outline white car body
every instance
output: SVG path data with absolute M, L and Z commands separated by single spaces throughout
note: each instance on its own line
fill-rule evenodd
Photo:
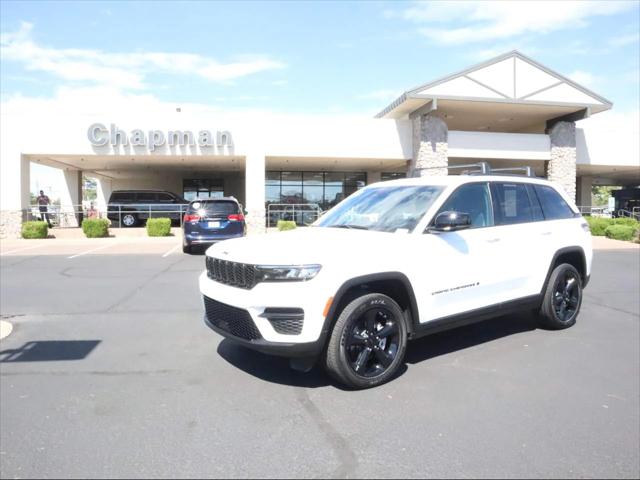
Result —
M 592 251 L 590 233 L 578 210 L 562 189 L 547 181 L 528 177 L 459 175 L 443 177 L 424 177 L 373 184 L 359 191 L 385 186 L 439 185 L 444 189 L 412 231 L 387 232 L 337 228 L 312 227 L 229 240 L 214 245 L 207 250 L 206 256 L 232 262 L 256 265 L 322 265 L 320 272 L 312 280 L 292 282 L 260 282 L 249 290 L 211 280 L 204 270 L 199 279 L 201 294 L 220 303 L 248 311 L 262 338 L 259 342 L 243 341 L 218 328 L 214 330 L 243 344 L 280 355 L 298 356 L 318 353 L 323 347 L 337 304 L 345 286 L 387 275 L 400 279 L 411 288 L 411 336 L 418 337 L 420 332 L 439 329 L 445 324 L 458 325 L 457 317 L 513 305 L 534 305 L 539 300 L 555 258 L 564 252 L 576 259 L 581 255 L 581 272 L 585 286 L 591 271 Z M 445 232 L 426 231 L 446 199 L 461 185 L 476 182 L 502 182 L 552 186 L 573 210 L 573 217 L 559 220 L 548 220 Z M 298 308 L 304 311 L 303 330 L 297 335 L 278 333 L 267 318 L 261 315 L 269 308 Z M 304 344 L 310 348 L 294 349 L 295 344 Z

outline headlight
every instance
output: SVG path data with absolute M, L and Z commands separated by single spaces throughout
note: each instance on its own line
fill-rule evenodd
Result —
M 321 265 L 317 265 L 303 265 L 291 266 L 285 265 L 281 266 L 275 265 L 260 265 L 256 267 L 261 276 L 261 281 L 267 282 L 286 281 L 306 281 L 312 279 L 317 275 L 321 268 Z

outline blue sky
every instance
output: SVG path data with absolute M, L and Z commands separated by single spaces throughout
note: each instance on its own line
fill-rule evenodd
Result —
M 1 91 L 3 100 L 18 95 L 29 97 L 53 97 L 60 87 L 108 86 L 128 94 L 150 94 L 163 101 L 201 103 L 231 110 L 248 108 L 297 113 L 350 113 L 375 114 L 405 90 L 449 74 L 515 48 L 614 102 L 616 111 L 636 111 L 640 100 L 639 84 L 640 58 L 640 2 L 439 2 L 435 3 L 397 2 L 103 2 L 1 1 L 0 19 L 2 36 Z

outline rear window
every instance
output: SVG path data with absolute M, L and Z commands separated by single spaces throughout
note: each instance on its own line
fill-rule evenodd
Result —
M 132 202 L 134 197 L 133 193 L 131 192 L 114 192 L 111 196 L 110 203 Z
M 189 209 L 190 212 L 196 212 L 201 210 L 205 211 L 207 215 L 227 215 L 240 213 L 238 204 L 231 201 L 217 201 L 213 202 L 209 201 L 197 201 L 190 204 Z
M 535 191 L 540 202 L 545 219 L 548 220 L 565 219 L 574 217 L 574 213 L 567 203 L 557 191 L 551 187 L 542 185 L 535 185 Z

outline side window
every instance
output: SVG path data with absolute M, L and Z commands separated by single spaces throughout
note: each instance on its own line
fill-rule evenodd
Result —
M 496 225 L 508 225 L 529 222 L 533 222 L 533 214 L 530 201 L 527 192 L 526 185 L 521 183 L 510 183 L 496 182 L 491 184 L 491 190 L 493 201 L 494 212 Z
M 154 203 L 156 200 L 156 194 L 152 192 L 138 192 L 137 195 L 137 202 L 140 203 L 146 204 L 150 203 Z
M 546 220 L 551 220 L 571 218 L 575 215 L 567 203 L 557 191 L 551 187 L 543 185 L 534 185 L 535 191 L 541 204 L 543 213 Z
M 469 214 L 471 218 L 471 228 L 494 226 L 493 216 L 488 185 L 484 183 L 465 184 L 455 190 L 440 209 L 439 213 L 447 211 L 455 211 Z
M 532 209 L 533 221 L 541 221 L 545 219 L 538 197 L 534 189 L 534 186 L 528 183 L 526 187 Z
M 171 195 L 164 193 L 158 193 L 157 197 L 159 202 L 165 204 L 169 203 L 173 203 L 175 202 L 175 198 Z
M 116 203 L 129 202 L 133 201 L 133 193 L 125 192 L 118 192 L 113 194 L 112 193 L 111 202 L 112 203 Z

